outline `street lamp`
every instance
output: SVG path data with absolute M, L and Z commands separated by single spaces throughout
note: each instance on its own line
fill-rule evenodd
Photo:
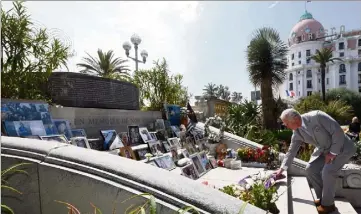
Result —
M 129 52 L 131 49 L 131 44 L 127 41 L 123 43 L 123 47 L 128 58 L 133 59 L 131 60 L 135 61 L 136 69 L 137 72 L 138 68 L 138 63 L 145 63 L 148 56 L 148 52 L 146 50 L 142 50 L 140 54 L 143 60 L 138 60 L 138 46 L 141 42 L 142 41 L 140 37 L 136 34 L 133 34 L 131 37 L 131 43 L 133 43 L 135 51 L 135 56 L 134 58 L 129 56 Z

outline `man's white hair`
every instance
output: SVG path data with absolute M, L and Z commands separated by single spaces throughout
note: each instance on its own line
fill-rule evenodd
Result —
M 294 109 L 290 108 L 291 109 L 287 109 L 283 111 L 280 117 L 283 121 L 285 120 L 291 122 L 293 122 L 298 119 L 302 117 L 301 116 L 299 112 Z

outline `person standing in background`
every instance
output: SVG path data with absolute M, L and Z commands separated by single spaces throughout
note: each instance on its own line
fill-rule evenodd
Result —
M 358 118 L 357 117 L 353 117 L 352 121 L 349 125 L 349 132 L 355 135 L 356 136 L 355 139 L 357 141 L 359 141 L 359 138 L 361 126 Z

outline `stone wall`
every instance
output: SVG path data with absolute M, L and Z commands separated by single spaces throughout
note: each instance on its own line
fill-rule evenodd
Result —
M 148 124 L 153 122 L 157 119 L 161 118 L 161 112 L 155 111 L 118 110 L 114 109 L 106 109 L 84 108 L 62 107 L 51 106 L 49 109 L 53 119 L 64 119 L 69 120 L 72 128 L 76 128 L 85 129 L 88 137 L 92 138 L 96 138 L 100 136 L 99 130 L 114 129 L 118 132 L 127 132 L 127 125 L 132 125 L 147 126 Z
M 79 73 L 65 72 L 53 72 L 48 83 L 49 92 L 54 102 L 60 105 L 70 107 L 95 108 L 119 109 L 132 110 L 139 110 L 139 89 L 132 83 L 83 74 Z
M 16 213 L 26 214 L 43 213 L 61 214 L 67 211 L 65 206 L 54 202 L 56 200 L 67 202 L 76 206 L 83 213 L 91 212 L 90 202 L 101 209 L 103 213 L 112 213 L 113 202 L 120 202 L 133 196 L 146 192 L 151 194 L 156 198 L 157 206 L 157 213 L 167 214 L 176 212 L 180 207 L 193 206 L 202 214 L 221 213 L 238 214 L 245 202 L 214 189 L 206 186 L 178 174 L 137 161 L 98 151 L 76 147 L 71 145 L 48 141 L 11 137 L 2 137 L 1 148 L 1 163 L 3 170 L 17 163 L 25 162 L 33 164 L 26 165 L 24 170 L 28 172 L 29 176 L 21 174 L 15 175 L 8 180 L 9 184 L 22 191 L 24 195 L 16 195 L 6 190 L 2 191 L 2 204 L 6 204 L 13 208 Z M 117 204 L 117 213 L 123 213 L 132 204 L 137 206 L 142 204 L 147 198 L 141 196 L 135 200 L 131 200 L 123 204 Z M 245 208 L 244 213 L 263 214 L 267 212 L 248 204 Z

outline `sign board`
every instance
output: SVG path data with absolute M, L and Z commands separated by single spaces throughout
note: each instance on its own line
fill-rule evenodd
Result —
M 227 112 L 228 105 L 225 103 L 215 103 L 214 110 L 215 108 L 215 115 L 221 116 L 225 116 Z
M 259 90 L 255 91 L 251 91 L 251 101 L 256 101 L 261 100 L 261 94 Z

